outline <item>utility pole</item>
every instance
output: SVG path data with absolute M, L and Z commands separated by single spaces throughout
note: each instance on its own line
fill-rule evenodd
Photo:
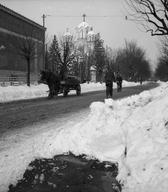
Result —
M 43 21 L 43 27 L 45 27 L 45 21 L 46 15 L 44 14 L 42 15 Z
M 46 69 L 45 58 L 45 31 L 44 31 L 43 44 L 43 65 L 44 69 Z M 45 29 L 45 21 L 46 15 L 43 14 L 42 16 L 43 20 L 43 26 Z

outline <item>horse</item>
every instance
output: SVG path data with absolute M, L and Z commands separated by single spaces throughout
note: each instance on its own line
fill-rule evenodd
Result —
M 49 93 L 48 98 L 52 98 L 55 96 L 53 95 L 58 95 L 58 94 L 60 87 L 60 77 L 52 72 L 48 71 L 44 71 L 44 70 L 40 72 L 40 81 L 38 82 L 42 83 L 47 84 L 49 88 Z

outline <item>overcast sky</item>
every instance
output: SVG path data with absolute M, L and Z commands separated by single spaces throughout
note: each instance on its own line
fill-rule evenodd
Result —
M 119 48 L 123 46 L 125 39 L 130 40 L 135 40 L 139 46 L 143 47 L 146 51 L 148 59 L 154 64 L 156 63 L 156 60 L 159 55 L 158 42 L 156 37 L 151 37 L 149 33 L 145 33 L 140 27 L 140 26 L 131 21 L 125 19 L 127 12 L 124 5 L 124 0 L 0 0 L 1 3 L 11 9 L 31 19 L 40 24 L 42 24 L 42 15 L 44 14 L 48 15 L 45 20 L 46 21 L 47 33 L 48 37 L 54 34 L 59 35 L 63 34 L 67 27 L 73 34 L 76 27 L 82 20 L 82 14 L 86 13 L 86 21 L 91 25 L 96 33 L 100 32 L 101 36 L 104 40 L 106 45 L 107 44 L 113 49 Z

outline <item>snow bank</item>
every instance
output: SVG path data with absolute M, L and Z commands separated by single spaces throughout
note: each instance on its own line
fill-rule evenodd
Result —
M 168 93 L 168 84 L 165 84 L 160 87 L 149 91 L 145 91 L 138 95 L 133 96 L 120 100 L 114 101 L 111 99 L 105 100 L 105 103 L 99 102 L 92 103 L 90 116 L 88 118 L 73 127 L 61 130 L 55 139 L 55 141 L 49 146 L 48 144 L 49 153 L 54 155 L 60 153 L 69 151 L 69 150 L 76 154 L 84 153 L 91 157 L 93 156 L 101 160 L 115 161 L 119 163 L 119 173 L 118 178 L 124 185 L 123 192 L 148 192 L 149 190 L 153 192 L 167 192 L 168 186 L 168 108 L 168 101 L 167 97 Z
M 0 192 L 7 192 L 8 185 L 16 183 L 18 179 L 21 179 L 26 168 L 31 161 L 38 157 L 44 157 L 49 158 L 55 155 L 70 151 L 76 154 L 86 153 L 89 157 L 95 157 L 101 160 L 113 161 L 119 163 L 119 173 L 118 178 L 124 185 L 123 192 L 167 192 L 168 186 L 168 126 L 168 84 L 164 83 L 159 87 L 149 91 L 145 91 L 140 94 L 119 100 L 108 99 L 103 102 L 93 102 L 90 107 L 90 112 L 87 116 L 80 114 L 75 115 L 77 120 L 73 121 L 72 117 L 61 126 L 57 127 L 56 121 L 50 122 L 43 128 L 37 128 L 37 134 L 33 131 L 36 127 L 29 128 L 25 130 L 19 129 L 16 134 L 7 135 L 0 142 Z
M 17 100 L 26 99 L 30 99 L 40 97 L 45 97 L 49 94 L 47 93 L 48 89 L 48 86 L 43 84 L 39 84 L 41 85 L 31 85 L 30 87 L 23 85 L 17 86 L 13 86 L 1 87 L 0 85 L 0 102 L 5 102 Z

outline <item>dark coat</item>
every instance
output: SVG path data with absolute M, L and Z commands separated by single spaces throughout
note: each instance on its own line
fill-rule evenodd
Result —
M 120 82 L 121 83 L 123 79 L 122 79 L 121 75 L 117 75 L 116 78 L 116 82 Z
M 109 72 L 108 70 L 105 74 L 105 80 L 106 86 L 112 86 L 113 82 L 115 82 L 115 76 L 113 72 L 109 70 Z

